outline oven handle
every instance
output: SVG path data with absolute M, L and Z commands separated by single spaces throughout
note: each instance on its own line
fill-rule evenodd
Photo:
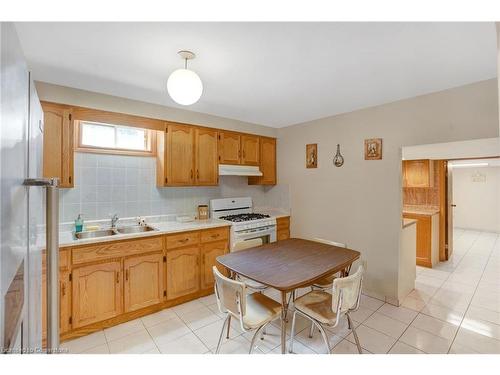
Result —
M 259 233 L 270 232 L 274 231 L 276 227 L 275 225 L 273 225 L 269 226 L 251 229 L 246 229 L 238 231 L 235 231 L 235 233 L 239 235 L 242 234 L 252 234 Z

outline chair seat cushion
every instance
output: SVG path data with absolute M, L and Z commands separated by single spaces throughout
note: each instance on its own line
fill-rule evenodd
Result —
M 331 275 L 325 276 L 315 281 L 315 282 L 313 285 L 313 287 L 325 289 L 326 288 L 332 287 L 333 281 L 336 277 L 336 275 L 335 274 Z
M 251 329 L 256 328 L 267 322 L 277 319 L 281 313 L 281 304 L 261 293 L 254 293 L 247 296 L 246 305 L 246 313 L 243 318 L 243 323 L 245 327 Z
M 324 291 L 312 291 L 296 299 L 294 304 L 296 309 L 316 320 L 323 324 L 332 325 L 335 323 L 337 315 L 336 312 L 332 311 L 332 295 Z

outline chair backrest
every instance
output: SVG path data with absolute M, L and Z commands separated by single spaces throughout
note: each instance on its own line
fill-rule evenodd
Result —
M 262 246 L 263 242 L 261 238 L 254 238 L 256 239 L 245 240 L 247 241 L 237 242 L 235 245 L 232 249 L 232 252 L 235 252 L 254 247 Z
M 215 294 L 219 309 L 222 313 L 229 312 L 235 316 L 239 316 L 240 320 L 246 313 L 246 287 L 244 283 L 230 279 L 220 273 L 216 266 L 214 266 L 213 270 L 215 281 Z
M 338 311 L 342 313 L 354 309 L 358 307 L 362 286 L 362 281 L 364 270 L 363 266 L 359 266 L 355 274 L 345 277 L 337 278 L 333 281 L 332 300 L 332 311 L 336 312 Z

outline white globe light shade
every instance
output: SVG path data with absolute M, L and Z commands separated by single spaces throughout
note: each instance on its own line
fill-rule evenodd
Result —
M 202 95 L 203 89 L 203 85 L 201 80 L 195 72 L 187 69 L 176 69 L 169 77 L 167 83 L 167 90 L 172 99 L 177 103 L 183 105 L 190 105 L 196 103 Z

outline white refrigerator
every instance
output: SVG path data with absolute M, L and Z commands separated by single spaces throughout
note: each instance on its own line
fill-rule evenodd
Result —
M 1 23 L 0 30 L 0 79 L 1 83 L 0 94 L 0 299 L 0 352 L 11 353 L 42 353 L 42 250 L 47 249 L 47 347 L 53 350 L 59 346 L 58 317 L 58 282 L 57 278 L 58 218 L 58 198 L 57 179 L 42 179 L 43 112 L 20 45 L 14 25 L 10 23 Z

